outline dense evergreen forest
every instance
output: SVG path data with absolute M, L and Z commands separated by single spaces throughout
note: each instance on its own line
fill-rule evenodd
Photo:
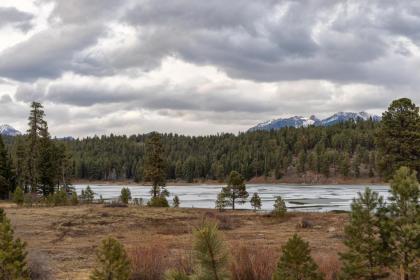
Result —
M 196 179 L 209 179 L 222 180 L 233 170 L 238 170 L 247 179 L 260 176 L 274 176 L 278 179 L 287 174 L 302 174 L 309 171 L 327 176 L 375 176 L 377 156 L 375 150 L 374 134 L 378 124 L 371 121 L 362 121 L 357 123 L 349 122 L 330 127 L 284 128 L 277 131 L 268 132 L 264 131 L 241 133 L 237 136 L 232 134 L 224 134 L 209 136 L 192 137 L 173 134 L 164 134 L 160 136 L 165 151 L 167 171 L 167 179 L 180 179 L 190 182 Z M 112 136 L 107 136 L 88 138 L 66 142 L 67 146 L 73 157 L 74 174 L 76 178 L 105 180 L 114 179 L 134 179 L 138 181 L 143 181 L 143 166 L 145 151 L 145 142 L 149 135 L 123 136 Z
M 186 136 L 174 134 L 160 134 L 160 140 L 163 146 L 165 160 L 166 179 L 192 182 L 198 180 L 225 180 L 231 171 L 238 171 L 245 179 L 249 180 L 254 177 L 281 178 L 318 178 L 334 177 L 351 178 L 388 177 L 395 169 L 392 162 L 400 162 L 417 170 L 420 165 L 417 147 L 420 137 L 418 107 L 408 99 L 401 99 L 394 102 L 385 114 L 385 120 L 379 123 L 371 120 L 355 122 L 351 121 L 327 127 L 313 126 L 298 128 L 293 127 L 270 131 L 258 131 L 235 134 L 221 134 L 209 136 Z M 139 182 L 144 181 L 144 171 L 146 148 L 146 142 L 153 134 L 126 136 L 111 136 L 91 137 L 72 140 L 50 140 L 54 145 L 46 143 L 46 157 L 57 155 L 57 159 L 60 163 L 53 177 L 57 183 L 71 179 L 108 180 L 127 179 Z M 31 144 L 30 135 L 37 135 L 29 130 L 26 136 L 4 138 L 17 174 L 23 169 L 22 164 L 25 148 L 21 146 Z M 407 117 L 412 122 L 400 122 L 394 115 L 402 110 L 412 115 Z M 404 127 L 409 133 L 392 142 L 393 129 L 398 132 Z M 49 139 L 48 130 L 43 137 L 41 127 L 37 137 Z M 386 121 L 390 131 L 380 130 Z

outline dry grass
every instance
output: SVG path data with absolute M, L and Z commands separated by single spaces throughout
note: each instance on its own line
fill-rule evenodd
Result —
M 232 259 L 231 264 L 231 268 L 232 280 L 272 280 L 272 275 L 275 270 L 278 258 L 278 254 L 272 248 L 255 246 L 255 244 L 236 244 L 234 243 L 231 249 Z
M 337 280 L 341 266 L 341 264 L 338 255 L 334 253 L 328 252 L 318 252 L 318 253 L 314 255 L 314 259 L 317 264 L 318 264 L 320 271 L 324 273 L 325 277 L 325 280 Z
M 153 259 L 153 253 L 146 249 L 154 247 L 158 244 L 162 246 L 161 253 L 169 258 L 160 267 L 156 264 L 156 270 L 162 271 L 167 265 L 180 267 L 187 271 L 191 270 L 190 252 L 191 248 L 191 230 L 198 225 L 204 216 L 211 216 L 220 222 L 225 241 L 230 244 L 240 241 L 243 246 L 250 246 L 250 253 L 239 253 L 249 256 L 250 260 L 241 257 L 238 261 L 249 262 L 256 255 L 265 253 L 256 251 L 252 248 L 266 248 L 278 255 L 281 248 L 293 234 L 297 233 L 310 243 L 313 254 L 342 251 L 344 247 L 342 243 L 343 227 L 347 219 L 347 214 L 319 213 L 291 213 L 281 219 L 263 215 L 249 211 L 226 211 L 222 213 L 213 210 L 197 209 L 156 209 L 144 207 L 112 208 L 106 208 L 101 205 L 88 205 L 46 208 L 18 208 L 12 205 L 1 204 L 0 207 L 4 207 L 14 226 L 16 235 L 28 243 L 29 252 L 42 252 L 52 268 L 52 279 L 87 279 L 95 261 L 95 250 L 101 240 L 108 236 L 113 236 L 123 243 L 129 252 L 138 250 L 139 257 L 145 255 Z M 313 228 L 301 228 L 297 226 L 303 218 L 310 220 L 313 224 Z M 255 266 L 262 266 L 254 261 Z M 142 263 L 138 259 L 135 263 Z

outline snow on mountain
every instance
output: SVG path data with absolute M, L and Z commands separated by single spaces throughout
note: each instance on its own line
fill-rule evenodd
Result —
M 347 121 L 351 120 L 355 121 L 360 120 L 367 120 L 371 117 L 373 121 L 380 121 L 380 117 L 375 115 L 371 115 L 365 112 L 354 113 L 352 112 L 339 112 L 325 119 L 321 120 L 317 118 L 313 115 L 308 118 L 301 116 L 296 116 L 288 118 L 281 118 L 261 123 L 249 129 L 249 131 L 264 130 L 272 130 L 279 129 L 285 127 L 306 127 L 311 125 L 320 126 L 328 126 Z
M 9 125 L 5 124 L 6 125 L 0 125 L 0 135 L 9 136 L 14 136 L 21 135 L 21 132 L 17 130 Z

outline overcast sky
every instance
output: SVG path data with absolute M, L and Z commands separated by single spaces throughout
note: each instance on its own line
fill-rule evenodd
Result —
M 380 114 L 394 98 L 407 97 L 420 104 L 420 0 L 359 0 L 337 1 L 326 0 L 290 1 L 268 0 L 207 0 L 0 0 L 0 123 L 6 123 L 25 131 L 30 101 L 37 100 L 44 104 L 51 132 L 56 136 L 84 136 L 98 134 L 123 134 L 146 133 L 151 131 L 172 132 L 195 135 L 243 131 L 259 122 L 273 118 L 297 115 L 324 117 L 338 111 L 366 111 Z

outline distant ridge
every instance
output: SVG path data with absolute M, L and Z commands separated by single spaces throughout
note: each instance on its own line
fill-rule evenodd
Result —
M 7 136 L 16 136 L 21 135 L 21 132 L 17 130 L 11 126 L 10 125 L 4 124 L 5 125 L 0 125 L 0 135 Z
M 321 120 L 313 115 L 309 117 L 297 116 L 292 117 L 288 118 L 281 118 L 268 121 L 258 124 L 247 131 L 270 130 L 274 130 L 279 129 L 285 127 L 306 127 L 310 125 L 321 126 L 330 126 L 339 123 L 352 120 L 354 121 L 361 120 L 367 120 L 371 118 L 373 121 L 377 122 L 381 120 L 381 117 L 364 112 L 354 113 L 356 112 L 339 112 L 327 118 Z

